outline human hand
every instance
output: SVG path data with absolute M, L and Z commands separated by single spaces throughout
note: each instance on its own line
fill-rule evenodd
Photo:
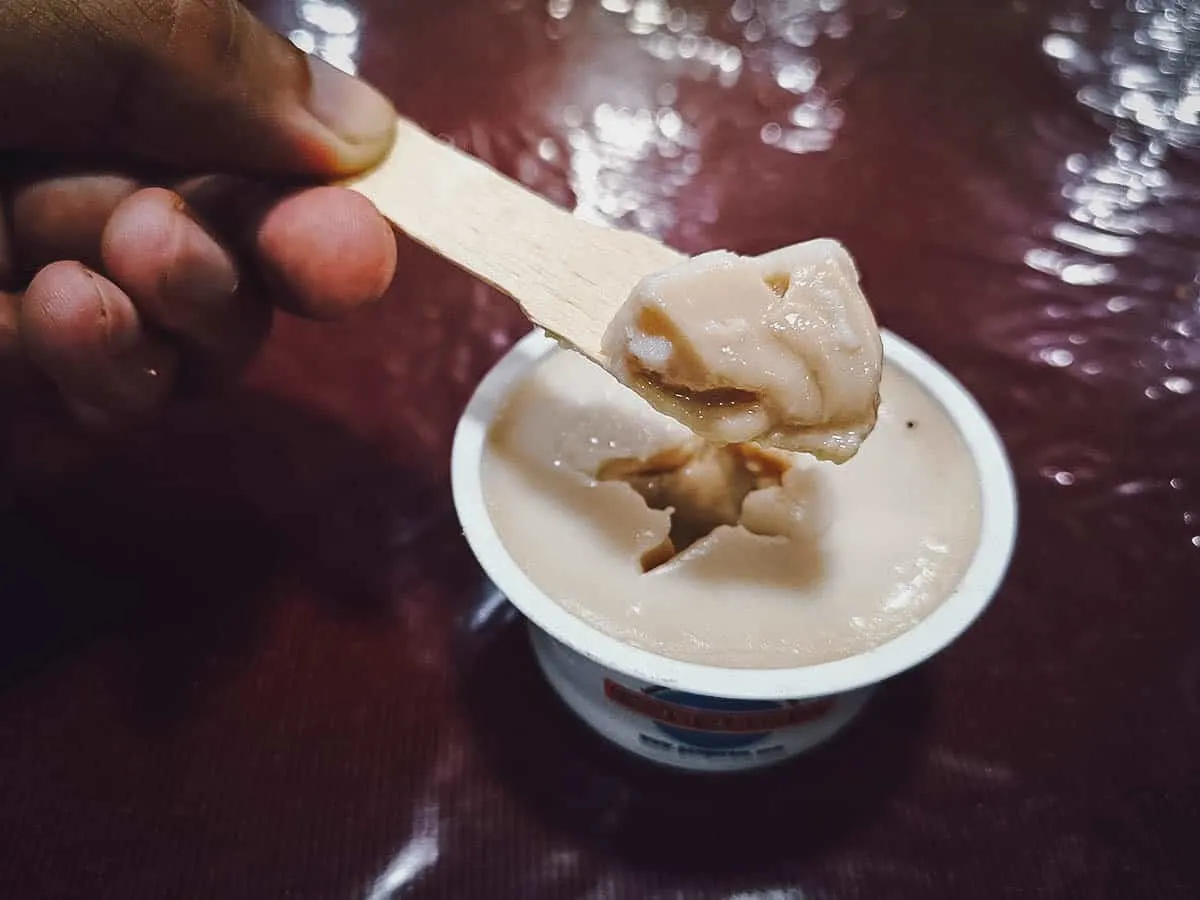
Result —
M 148 412 L 173 393 L 176 386 L 236 371 L 250 359 L 267 334 L 275 307 L 313 318 L 332 318 L 381 297 L 395 270 L 395 244 L 391 229 L 364 197 L 335 187 L 299 187 L 360 172 L 382 158 L 390 142 L 395 113 L 383 96 L 318 59 L 308 57 L 266 28 L 235 0 L 6 0 L 0 4 L 0 376 L 0 429 L 13 430 L 17 407 L 28 408 L 39 385 L 52 387 L 56 402 L 88 422 L 116 422 Z

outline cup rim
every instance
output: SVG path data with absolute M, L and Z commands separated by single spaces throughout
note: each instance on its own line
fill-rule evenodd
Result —
M 1002 440 L 986 414 L 965 387 L 930 356 L 890 331 L 881 330 L 885 359 L 917 380 L 944 409 L 964 439 L 979 474 L 981 493 L 981 530 L 977 549 L 956 588 L 936 609 L 909 630 L 868 651 L 837 660 L 792 668 L 731 668 L 678 660 L 624 643 L 581 620 L 544 593 L 507 552 L 488 511 L 482 484 L 482 464 L 490 425 L 519 381 L 560 345 L 537 328 L 518 341 L 482 379 L 458 421 L 451 451 L 451 476 L 453 500 L 465 538 L 488 578 L 530 621 L 557 640 L 596 663 L 642 681 L 695 693 L 737 699 L 781 700 L 830 695 L 877 683 L 923 662 L 955 640 L 984 611 L 1003 580 L 1015 546 L 1017 517 L 1016 482 Z

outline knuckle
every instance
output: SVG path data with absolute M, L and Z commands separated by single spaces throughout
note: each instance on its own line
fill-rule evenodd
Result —
M 168 59 L 182 63 L 193 71 L 207 76 L 229 72 L 236 66 L 248 23 L 248 14 L 237 0 L 157 0 L 162 8 L 160 25 L 163 35 L 163 51 Z
M 204 93 L 213 89 L 215 81 L 228 77 L 242 49 L 248 14 L 237 0 L 134 0 L 138 11 L 129 23 L 123 52 L 117 61 L 115 85 L 106 115 L 102 120 L 111 130 L 124 131 L 135 130 L 145 120 L 161 114 L 160 98 L 168 95 L 178 100 L 202 102 Z

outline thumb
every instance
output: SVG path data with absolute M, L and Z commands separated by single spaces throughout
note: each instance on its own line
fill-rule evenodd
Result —
M 186 169 L 342 177 L 368 168 L 385 154 L 392 139 L 396 114 L 386 99 L 374 89 L 317 58 L 305 54 L 268 29 L 236 0 L 5 0 L 0 3 L 0 148 L 72 154 L 92 153 Z

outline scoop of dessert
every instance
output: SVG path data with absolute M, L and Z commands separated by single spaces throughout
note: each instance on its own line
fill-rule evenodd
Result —
M 852 457 L 875 426 L 884 351 L 874 316 L 860 287 L 857 269 L 847 250 L 834 240 L 820 239 L 787 247 L 756 257 L 742 257 L 724 250 L 705 253 L 642 279 L 609 325 L 602 344 L 608 370 L 658 410 L 690 427 L 696 434 L 718 445 L 753 442 L 841 463 Z

